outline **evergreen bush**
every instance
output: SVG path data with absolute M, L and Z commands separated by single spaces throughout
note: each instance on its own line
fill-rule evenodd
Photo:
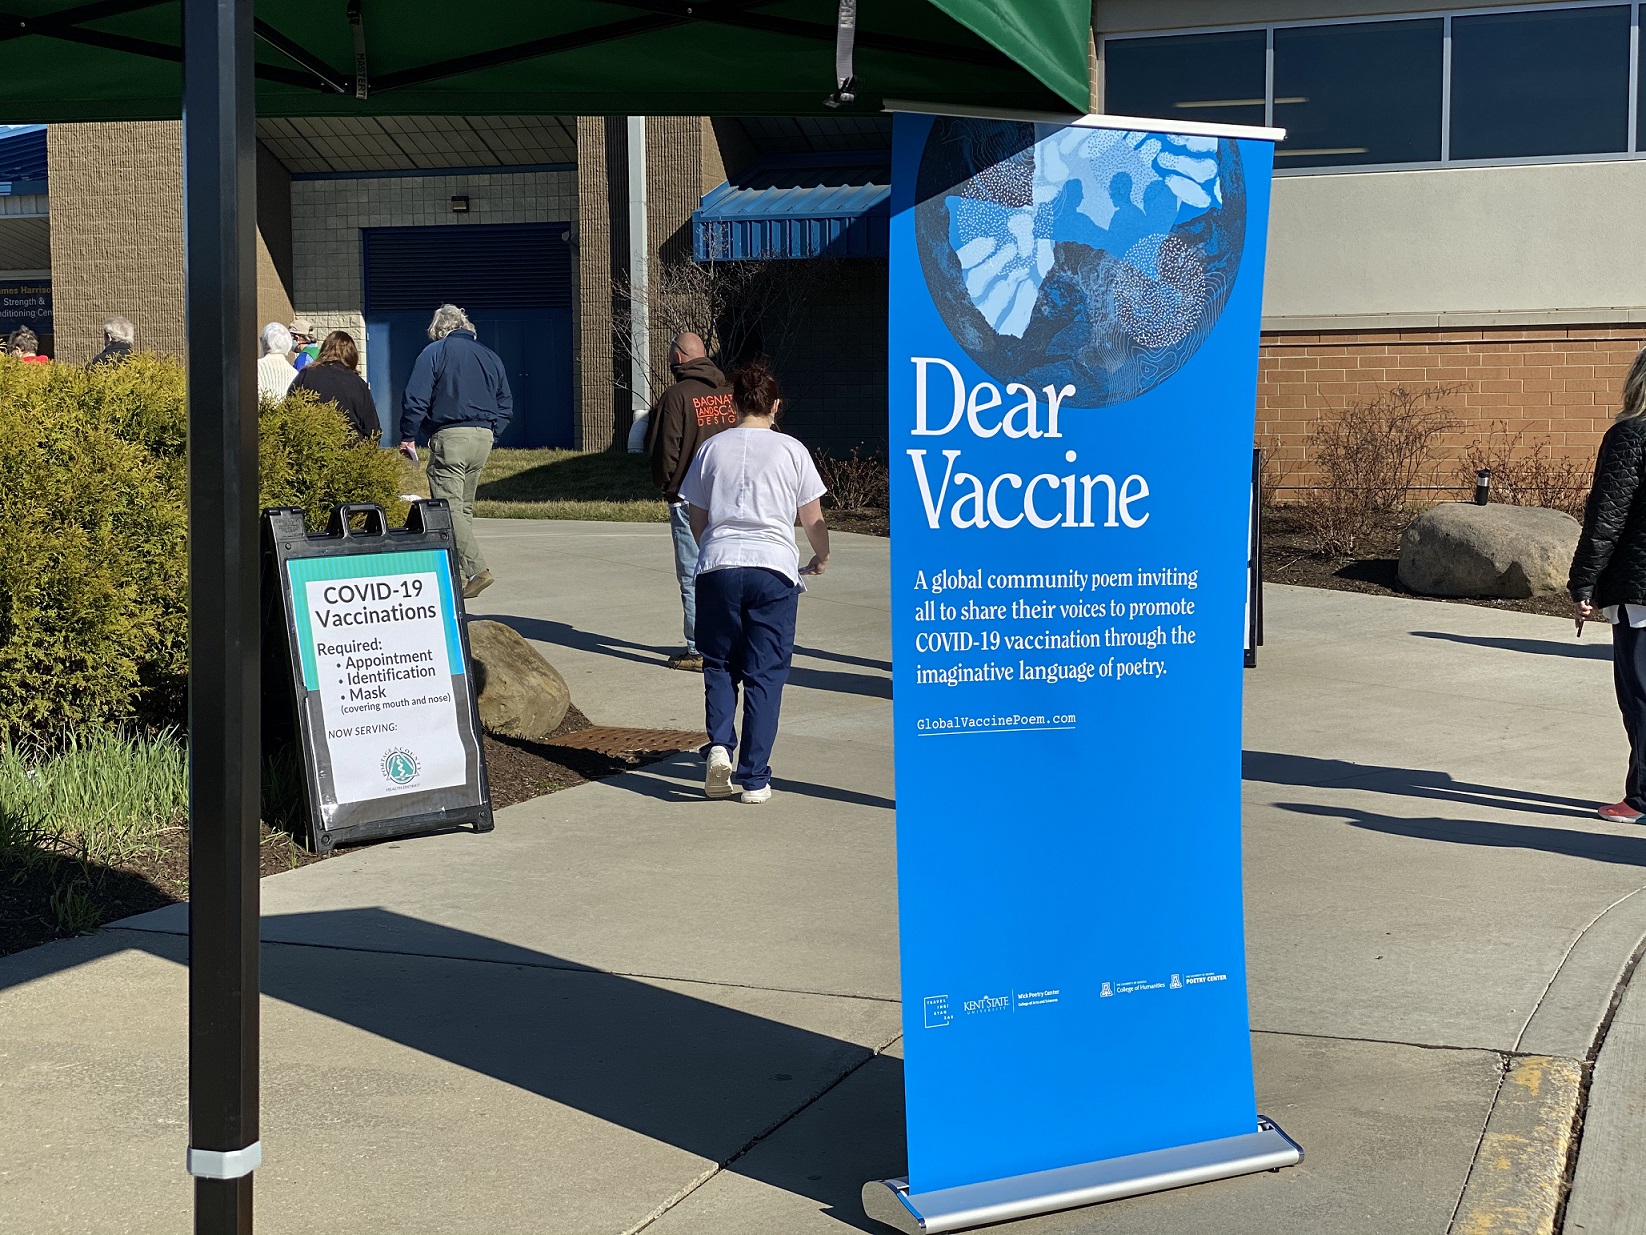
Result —
M 174 360 L 137 356 L 122 364 L 88 369 L 62 364 L 28 365 L 0 357 L 0 742 L 57 742 L 68 732 L 133 722 L 150 727 L 182 724 L 186 682 L 187 492 L 185 387 L 182 366 Z M 353 437 L 338 410 L 302 394 L 264 407 L 260 416 L 261 506 L 299 505 L 313 526 L 322 526 L 336 502 L 378 502 L 402 517 L 394 455 Z

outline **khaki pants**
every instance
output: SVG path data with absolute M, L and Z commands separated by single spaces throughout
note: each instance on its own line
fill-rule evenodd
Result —
M 486 563 L 474 534 L 473 521 L 474 504 L 479 477 L 493 446 L 494 436 L 490 429 L 478 427 L 454 427 L 440 430 L 430 438 L 427 476 L 431 497 L 445 499 L 449 503 L 464 584 L 486 569 Z

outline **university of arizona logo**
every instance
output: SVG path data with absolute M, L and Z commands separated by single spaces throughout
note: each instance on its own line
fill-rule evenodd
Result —
M 403 748 L 394 748 L 385 754 L 382 764 L 382 770 L 385 777 L 390 783 L 398 787 L 408 785 L 416 779 L 421 770 L 419 761 L 413 753 Z

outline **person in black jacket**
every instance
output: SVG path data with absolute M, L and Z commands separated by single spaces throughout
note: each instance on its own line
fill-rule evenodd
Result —
M 1644 349 L 1635 359 L 1625 380 L 1622 411 L 1602 439 L 1582 531 L 1570 571 L 1569 583 L 1579 635 L 1585 622 L 1601 618 L 1612 624 L 1614 685 L 1631 751 L 1623 800 L 1599 809 L 1599 818 L 1615 822 L 1640 822 L 1646 813 L 1646 482 L 1646 353 Z
M 374 400 L 368 385 L 358 374 L 359 357 L 357 344 L 349 332 L 332 331 L 325 337 L 315 362 L 302 369 L 292 383 L 291 390 L 306 389 L 314 392 L 320 401 L 335 403 L 358 437 L 374 439 L 380 431 Z
M 135 338 L 135 327 L 127 317 L 115 315 L 106 319 L 103 324 L 104 348 L 88 362 L 88 368 L 121 364 L 132 354 Z
M 427 473 L 431 496 L 449 501 L 462 572 L 464 598 L 473 598 L 494 582 L 473 531 L 473 509 L 479 477 L 497 437 L 502 434 L 512 415 L 512 395 L 501 358 L 478 342 L 473 324 L 459 307 L 447 303 L 437 310 L 427 331 L 432 342 L 418 357 L 404 390 L 400 450 L 410 461 L 417 462 L 416 437 L 427 429 L 430 454 Z

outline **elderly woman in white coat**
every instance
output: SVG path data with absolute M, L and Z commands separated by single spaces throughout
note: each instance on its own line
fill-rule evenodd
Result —
M 260 334 L 263 355 L 257 364 L 258 393 L 260 401 L 277 402 L 285 398 L 298 373 L 288 357 L 294 343 L 289 328 L 279 323 L 269 323 Z

